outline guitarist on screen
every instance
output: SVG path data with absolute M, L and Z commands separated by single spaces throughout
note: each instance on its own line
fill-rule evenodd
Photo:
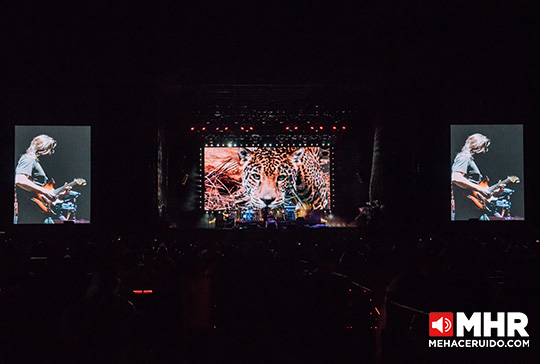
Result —
M 500 181 L 491 187 L 487 185 L 486 179 L 481 173 L 473 158 L 477 154 L 483 154 L 487 152 L 490 144 L 490 140 L 482 134 L 476 133 L 468 137 L 461 151 L 455 158 L 452 167 L 452 192 L 454 212 L 453 220 L 487 219 L 487 214 L 491 212 L 494 217 L 499 213 L 490 210 L 486 202 L 495 195 L 503 192 L 507 182 L 519 182 L 518 177 L 510 177 L 504 181 Z
M 48 189 L 48 179 L 39 161 L 40 157 L 53 155 L 56 147 L 56 141 L 49 136 L 42 134 L 34 138 L 31 143 L 25 154 L 20 157 L 15 172 L 15 183 L 17 196 L 18 210 L 17 224 L 33 224 L 52 223 L 51 215 L 47 209 L 47 205 L 51 202 L 64 197 L 70 194 L 71 186 L 66 185 L 62 188 L 56 190 Z M 43 207 L 38 206 L 36 201 L 42 202 Z

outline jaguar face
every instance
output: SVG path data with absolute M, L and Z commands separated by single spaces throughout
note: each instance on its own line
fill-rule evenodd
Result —
M 295 189 L 299 166 L 300 166 L 304 155 L 304 148 L 300 148 L 291 153 L 285 153 L 279 149 L 267 148 L 259 148 L 252 150 L 244 148 L 240 148 L 238 152 L 240 164 L 242 169 L 242 184 L 248 195 L 250 204 L 254 207 L 262 209 L 267 207 L 271 209 L 284 206 Z

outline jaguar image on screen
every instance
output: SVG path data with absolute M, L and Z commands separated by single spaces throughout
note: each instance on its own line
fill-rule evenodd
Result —
M 212 147 L 204 149 L 205 206 L 205 210 L 225 210 L 246 209 L 253 211 L 285 209 L 304 210 L 321 210 L 330 208 L 330 148 L 312 147 Z
M 524 203 L 524 167 L 523 144 L 523 125 L 452 125 L 451 130 L 451 186 L 451 219 L 455 221 L 466 220 L 496 221 L 505 220 L 525 220 Z
M 14 224 L 56 224 L 68 221 L 74 223 L 90 223 L 90 214 L 91 128 L 87 126 L 15 126 L 14 220 Z

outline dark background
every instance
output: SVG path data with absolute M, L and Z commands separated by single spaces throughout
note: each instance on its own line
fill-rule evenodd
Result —
M 183 188 L 180 182 L 186 172 L 195 178 L 201 141 L 190 132 L 193 111 L 248 105 L 250 109 L 284 109 L 292 115 L 319 105 L 330 112 L 353 110 L 346 133 L 339 135 L 334 156 L 336 214 L 350 220 L 370 197 L 384 203 L 384 236 L 393 235 L 392 244 L 384 244 L 384 238 L 361 243 L 363 231 L 355 229 L 313 231 L 305 240 L 324 242 L 328 248 L 351 241 L 350 267 L 373 276 L 373 286 L 380 289 L 379 303 L 395 287 L 393 300 L 426 310 L 467 311 L 488 310 L 525 312 L 529 314 L 533 349 L 537 349 L 538 313 L 534 292 L 538 285 L 536 253 L 540 219 L 538 200 L 540 140 L 538 90 L 538 19 L 535 2 L 494 0 L 382 1 L 345 0 L 297 1 L 124 0 L 63 3 L 25 0 L 1 2 L 0 8 L 0 156 L 0 230 L 31 235 L 29 239 L 15 236 L 15 241 L 35 241 L 50 233 L 52 242 L 66 240 L 90 242 L 94 234 L 108 237 L 128 231 L 137 238 L 124 245 L 156 246 L 154 227 L 161 226 L 156 200 L 158 131 L 163 131 L 168 169 L 169 216 L 179 222 L 178 239 L 189 258 L 177 266 L 189 276 L 203 276 L 208 241 L 253 249 L 242 265 L 229 259 L 231 276 L 222 290 L 232 297 L 233 314 L 224 307 L 223 318 L 247 318 L 245 327 L 262 319 L 279 322 L 278 329 L 261 336 L 256 324 L 239 337 L 269 342 L 268 359 L 288 345 L 287 338 L 297 337 L 296 346 L 310 351 L 321 343 L 332 346 L 338 354 L 341 336 L 332 335 L 315 321 L 301 329 L 309 335 L 287 334 L 293 314 L 276 318 L 275 303 L 290 297 L 280 290 L 292 278 L 288 269 L 281 275 L 262 272 L 267 264 L 258 265 L 263 247 L 256 242 L 272 240 L 286 251 L 295 246 L 302 250 L 310 244 L 295 245 L 299 238 L 283 241 L 280 235 L 225 234 L 221 231 L 188 231 L 198 219 L 190 211 L 195 179 Z M 71 125 L 92 127 L 92 224 L 88 226 L 41 226 L 41 230 L 12 225 L 14 125 Z M 470 223 L 449 221 L 450 125 L 524 125 L 525 222 Z M 14 353 L 30 353 L 42 360 L 42 352 L 34 348 L 71 350 L 70 346 L 49 345 L 57 320 L 33 330 L 54 309 L 67 307 L 49 298 L 69 286 L 84 290 L 89 264 L 81 265 L 79 280 L 67 273 L 36 281 L 46 294 L 30 296 L 14 310 L 4 310 L 6 317 L 31 323 L 18 336 L 25 345 Z M 387 343 L 397 363 L 430 352 L 435 359 L 449 362 L 466 361 L 469 352 L 427 351 L 425 336 L 426 321 L 397 312 L 399 328 Z M 227 358 L 205 336 L 193 345 L 170 334 L 168 313 L 178 309 L 163 299 L 169 309 L 153 305 L 155 316 L 142 316 L 154 330 L 137 332 L 134 343 L 152 349 L 162 340 L 173 348 L 184 345 L 195 349 L 194 357 Z M 519 361 L 520 351 L 485 350 L 472 357 L 494 362 Z M 326 272 L 328 263 L 341 260 L 330 250 L 323 250 L 316 271 Z M 103 338 L 117 346 L 119 341 L 131 339 L 113 330 Z M 323 303 L 337 295 L 322 290 L 310 300 Z M 363 349 L 366 341 L 351 335 L 348 347 Z M 251 299 L 267 283 L 273 287 L 260 301 Z M 333 315 L 313 309 L 313 316 L 329 320 Z M 247 312 L 235 302 L 252 304 L 252 313 Z M 245 347 L 245 340 L 237 339 L 232 348 Z M 320 341 L 310 341 L 309 331 L 321 336 Z M 489 284 L 498 295 L 484 294 Z M 293 284 L 294 296 L 305 296 Z M 405 285 L 388 284 L 395 277 Z M 146 289 L 144 284 L 129 286 L 125 288 Z M 304 277 L 305 267 L 298 267 L 299 277 Z M 332 289 L 340 287 L 330 280 L 326 283 Z M 137 307 L 144 309 L 145 301 L 136 301 Z M 28 332 L 41 340 L 28 340 Z
M 359 174 L 365 182 L 370 178 L 374 130 L 379 130 L 380 154 L 379 179 L 375 182 L 378 198 L 385 201 L 390 225 L 420 227 L 435 230 L 448 222 L 448 170 L 449 130 L 451 124 L 524 124 L 524 139 L 526 188 L 539 179 L 536 158 L 538 154 L 537 104 L 538 65 L 536 22 L 532 5 L 525 1 L 512 2 L 421 1 L 410 4 L 356 1 L 334 2 L 281 1 L 268 4 L 246 2 L 159 2 L 142 1 L 98 2 L 83 4 L 44 4 L 32 1 L 2 4 L 3 63 L 1 83 L 2 153 L 2 175 L 12 176 L 13 125 L 92 125 L 93 225 L 113 230 L 157 223 L 156 169 L 157 131 L 162 126 L 170 144 L 170 195 L 184 196 L 174 188 L 177 175 L 192 168 L 191 155 L 197 156 L 197 142 L 187 133 L 191 121 L 182 110 L 213 107 L 211 96 L 206 98 L 198 85 L 247 85 L 285 85 L 302 87 L 321 86 L 327 109 L 355 110 L 358 116 L 350 132 L 339 141 L 343 149 L 336 151 L 336 161 L 343 172 L 336 180 L 336 208 L 342 205 L 344 217 L 353 217 L 357 207 L 368 199 L 368 188 L 351 182 Z M 12 201 L 12 177 L 1 180 L 2 201 Z M 3 203 L 0 222 L 4 230 L 11 226 L 11 204 Z M 527 208 L 527 226 L 532 228 L 539 219 L 533 208 Z M 535 191 L 525 190 L 528 205 L 537 200 Z M 259 103 L 261 109 L 272 102 L 263 98 Z M 247 102 L 244 95 L 234 100 L 239 105 Z M 353 169 L 348 165 L 351 155 L 356 159 Z M 253 91 L 251 100 L 261 93 Z

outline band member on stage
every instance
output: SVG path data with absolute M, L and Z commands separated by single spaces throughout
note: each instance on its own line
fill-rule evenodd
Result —
M 454 159 L 451 178 L 452 184 L 452 193 L 455 211 L 454 220 L 462 220 L 477 219 L 484 215 L 485 211 L 479 209 L 467 198 L 467 194 L 476 191 L 484 197 L 489 198 L 492 194 L 497 193 L 503 190 L 505 186 L 502 183 L 497 191 L 490 192 L 490 188 L 479 184 L 484 179 L 474 159 L 475 155 L 487 153 L 490 144 L 490 140 L 482 134 L 477 133 L 469 136 L 461 150 Z
M 278 225 L 274 215 L 271 210 L 270 212 L 267 212 L 265 219 L 264 217 L 265 223 L 265 228 L 272 228 L 277 229 L 278 227 Z
M 59 196 L 55 195 L 54 191 L 44 187 L 48 182 L 48 178 L 39 161 L 39 157 L 49 156 L 55 153 L 56 142 L 52 137 L 42 134 L 34 138 L 31 143 L 25 154 L 20 157 L 15 172 L 15 181 L 18 209 L 17 224 L 25 223 L 30 224 L 52 223 L 52 219 L 30 199 L 40 194 L 47 199 L 51 201 L 61 198 L 70 193 L 70 187 L 67 187 Z

